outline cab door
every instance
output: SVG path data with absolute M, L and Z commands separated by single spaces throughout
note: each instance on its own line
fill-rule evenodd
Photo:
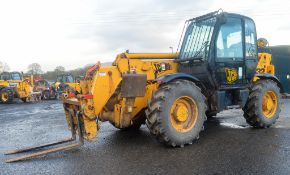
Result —
M 245 66 L 244 41 L 243 26 L 242 19 L 237 17 L 228 17 L 225 23 L 220 25 L 220 29 L 219 30 L 215 40 L 215 78 L 218 89 L 223 89 L 236 87 L 240 87 L 246 84 L 245 75 Z

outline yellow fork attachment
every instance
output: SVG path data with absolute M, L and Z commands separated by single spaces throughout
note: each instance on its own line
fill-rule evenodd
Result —
M 28 154 L 14 158 L 6 160 L 5 162 L 8 163 L 20 161 L 46 155 L 52 153 L 68 150 L 77 148 L 83 145 L 84 141 L 84 139 L 79 118 L 80 118 L 79 114 L 77 113 L 72 109 L 67 109 L 69 114 L 69 118 L 71 125 L 71 134 L 72 134 L 71 138 L 69 138 L 56 142 L 43 145 L 34 147 L 30 147 L 28 148 L 15 150 L 4 153 L 6 155 L 22 153 L 26 152 L 35 151 L 37 152 Z M 41 150 L 40 149 L 48 148 L 56 145 L 60 145 L 60 146 L 49 149 Z M 78 141 L 77 138 L 77 134 L 78 136 Z M 73 119 L 75 118 L 76 120 Z M 68 143 L 70 144 L 65 144 Z M 38 151 L 35 150 L 40 150 Z

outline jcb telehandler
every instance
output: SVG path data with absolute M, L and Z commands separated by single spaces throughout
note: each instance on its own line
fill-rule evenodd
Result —
M 32 86 L 29 80 L 23 78 L 23 77 L 22 73 L 18 72 L 4 72 L 0 74 L 0 102 L 5 103 L 3 104 L 12 103 L 14 98 L 18 98 L 25 102 L 32 100 L 37 100 L 40 98 L 40 94 L 37 92 L 32 92 Z
M 268 128 L 278 119 L 280 111 L 280 82 L 274 75 L 274 67 L 271 63 L 271 53 L 258 53 L 255 23 L 251 18 L 237 14 L 216 11 L 202 16 L 187 20 L 181 46 L 177 54 L 161 54 L 125 53 L 119 54 L 110 67 L 95 66 L 95 73 L 81 82 L 81 94 L 64 94 L 63 104 L 67 121 L 72 133 L 71 139 L 35 148 L 39 148 L 75 141 L 73 143 L 59 147 L 38 152 L 9 160 L 8 162 L 17 161 L 50 153 L 78 147 L 83 144 L 83 139 L 92 140 L 97 136 L 98 127 L 98 121 L 108 121 L 117 128 L 124 129 L 138 129 L 144 122 L 152 134 L 161 142 L 174 147 L 182 147 L 199 138 L 199 134 L 204 128 L 204 123 L 208 117 L 215 115 L 219 112 L 227 109 L 241 107 L 244 112 L 244 116 L 248 124 L 256 128 Z M 9 152 L 16 153 L 36 149 L 31 148 Z M 258 45 L 265 45 L 264 40 L 260 40 Z
M 70 90 L 72 92 L 80 93 L 81 89 L 79 83 L 75 77 L 73 75 L 69 74 L 61 74 L 57 76 L 56 81 L 54 84 L 55 87 L 58 93 L 61 94 L 67 90 Z

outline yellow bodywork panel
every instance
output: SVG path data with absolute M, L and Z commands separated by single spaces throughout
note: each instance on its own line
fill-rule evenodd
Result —
M 177 72 L 177 63 L 173 62 L 173 59 L 177 57 L 177 54 L 125 54 L 127 59 L 121 58 L 123 56 L 119 54 L 113 65 L 117 65 L 116 67 L 120 73 L 127 73 L 146 74 L 147 78 L 147 81 L 155 80 L 159 77 L 169 74 Z M 146 89 L 145 95 L 142 97 L 136 97 L 134 102 L 132 114 L 133 118 L 143 109 L 147 107 L 149 99 L 151 98 L 152 94 L 158 87 L 157 83 L 153 83 L 151 84 L 147 84 Z M 113 114 L 112 118 L 116 120 L 120 119 L 122 114 L 122 110 L 118 112 Z M 117 105 L 116 108 L 120 107 L 123 108 L 125 99 L 121 99 Z M 101 112 L 103 104 L 98 108 L 97 112 Z M 99 102 L 95 101 L 95 106 L 99 106 Z M 101 70 L 106 68 L 111 69 L 105 66 L 105 68 L 101 68 L 99 72 L 103 72 Z M 104 91 L 104 88 L 99 88 L 98 92 L 99 91 Z M 118 84 L 121 82 L 122 78 L 118 79 Z M 93 87 L 97 85 L 99 83 L 93 83 Z M 99 97 L 95 97 L 95 93 L 93 93 L 95 98 L 99 99 Z M 100 113 L 95 113 L 98 114 Z
M 259 59 L 258 64 L 256 69 L 257 71 L 257 73 L 265 73 L 274 75 L 275 73 L 275 68 L 273 64 L 271 64 L 272 59 L 272 55 L 268 53 L 259 53 L 258 56 L 258 61 Z
M 178 54 L 174 53 L 125 53 L 126 57 L 130 59 L 143 59 L 141 60 L 148 59 L 159 59 L 157 60 L 164 59 L 173 59 L 177 58 Z
M 9 82 L 4 80 L 0 80 L 0 86 L 5 86 L 5 87 L 9 86 Z
M 17 97 L 22 98 L 29 98 L 32 91 L 32 87 L 27 81 L 15 80 L 0 80 L 0 85 L 3 86 L 7 87 L 11 87 L 16 88 L 14 89 L 18 92 L 19 96 Z
M 152 93 L 157 89 L 158 85 L 156 79 L 165 75 L 177 72 L 177 65 L 174 61 L 178 54 L 155 54 L 151 53 L 147 54 L 134 54 L 124 53 L 118 55 L 112 66 L 99 67 L 92 79 L 81 80 L 80 84 L 82 93 L 76 98 L 73 99 L 77 101 L 77 105 L 81 106 L 79 109 L 82 114 L 84 124 L 84 128 L 86 132 L 86 138 L 90 140 L 94 138 L 97 134 L 97 128 L 96 119 L 99 119 L 103 121 L 109 121 L 117 127 L 126 127 L 129 125 L 123 125 L 126 119 L 132 120 L 137 117 L 140 112 L 147 107 L 149 99 L 151 99 Z M 141 74 L 146 75 L 146 80 L 147 84 L 145 88 L 145 96 L 129 98 L 121 97 L 120 93 L 123 74 Z M 66 103 L 76 103 L 68 99 L 63 102 Z M 89 95 L 92 95 L 92 100 L 85 97 Z M 135 88 L 139 88 L 137 84 Z
M 84 126 L 85 132 L 86 130 L 86 135 L 85 135 L 87 140 L 93 140 L 97 135 L 97 131 L 98 127 L 96 122 L 89 119 L 85 117 L 83 117 Z
M 79 84 L 80 83 L 64 83 L 71 87 L 76 91 L 80 93 L 81 92 L 81 88 Z
M 28 82 L 24 81 L 22 82 L 20 82 L 17 87 L 17 88 L 20 98 L 24 98 L 29 97 L 31 92 L 32 92 L 32 88 Z
M 122 79 L 122 74 L 128 73 L 145 74 L 147 75 L 147 81 L 154 80 L 157 78 L 167 74 L 173 73 L 177 71 L 177 64 L 172 61 L 177 55 L 175 54 L 126 54 L 126 59 L 122 58 L 120 54 L 113 64 L 118 66 L 111 66 L 101 67 L 94 77 L 92 85 L 91 92 L 94 96 L 95 115 L 99 115 L 109 99 L 115 91 Z M 134 104 L 133 115 L 137 114 L 142 109 L 146 107 L 149 98 L 151 98 L 152 91 L 156 89 L 156 85 L 146 85 L 146 92 L 144 97 L 137 97 Z M 162 69 L 161 63 L 165 65 L 167 70 Z M 164 60 L 160 59 L 157 60 L 158 56 L 162 58 L 169 58 Z M 144 59 L 134 59 L 138 57 Z M 134 58 L 132 60 L 131 56 Z
M 91 94 L 93 94 L 93 98 L 95 113 L 97 115 L 99 115 L 101 111 L 102 110 L 109 99 L 115 91 L 117 87 L 121 81 L 122 80 L 121 75 L 117 67 L 115 66 L 108 66 L 106 67 L 101 67 L 97 73 L 96 74 L 93 80 L 93 84 L 91 90 Z
M 173 59 L 177 57 L 177 54 L 158 54 L 157 53 L 155 57 L 153 57 L 154 54 L 126 54 L 126 57 L 130 58 L 128 59 L 124 59 L 120 58 L 120 54 L 119 56 L 113 64 L 119 65 L 118 66 L 118 68 L 121 73 L 126 73 L 129 71 L 130 73 L 145 74 L 147 75 L 147 80 L 154 80 L 157 78 L 167 74 L 173 73 L 177 71 L 177 63 L 173 63 Z M 164 65 L 168 67 L 165 67 L 166 71 L 165 69 L 164 71 L 161 65 Z M 135 58 L 138 55 L 140 59 Z M 161 57 L 158 59 L 157 55 Z
M 133 110 L 132 115 L 136 117 L 137 114 L 143 109 L 147 107 L 148 103 L 148 102 L 151 98 L 152 94 L 157 88 L 158 87 L 157 84 L 150 84 L 152 85 L 147 85 L 146 90 L 145 96 L 143 97 L 137 97 L 135 101 Z
M 272 55 L 269 53 L 259 53 L 258 56 L 258 63 L 256 68 L 256 72 L 259 74 L 270 74 L 275 75 L 275 67 L 272 63 L 271 60 L 272 62 Z M 254 82 L 258 80 L 259 78 L 255 76 L 253 79 Z
M 70 83 L 66 82 L 63 84 L 67 84 L 68 86 L 72 88 L 79 93 L 81 92 L 81 87 L 79 83 Z M 58 82 L 55 82 L 55 87 L 60 87 L 58 86 L 62 83 Z

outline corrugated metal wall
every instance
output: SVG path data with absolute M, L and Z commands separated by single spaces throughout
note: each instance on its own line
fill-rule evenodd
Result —
M 284 93 L 290 93 L 290 46 L 274 46 L 270 47 L 272 54 L 272 61 L 275 66 L 276 73 L 275 73 L 277 77 L 278 77 L 282 84 L 284 89 Z

